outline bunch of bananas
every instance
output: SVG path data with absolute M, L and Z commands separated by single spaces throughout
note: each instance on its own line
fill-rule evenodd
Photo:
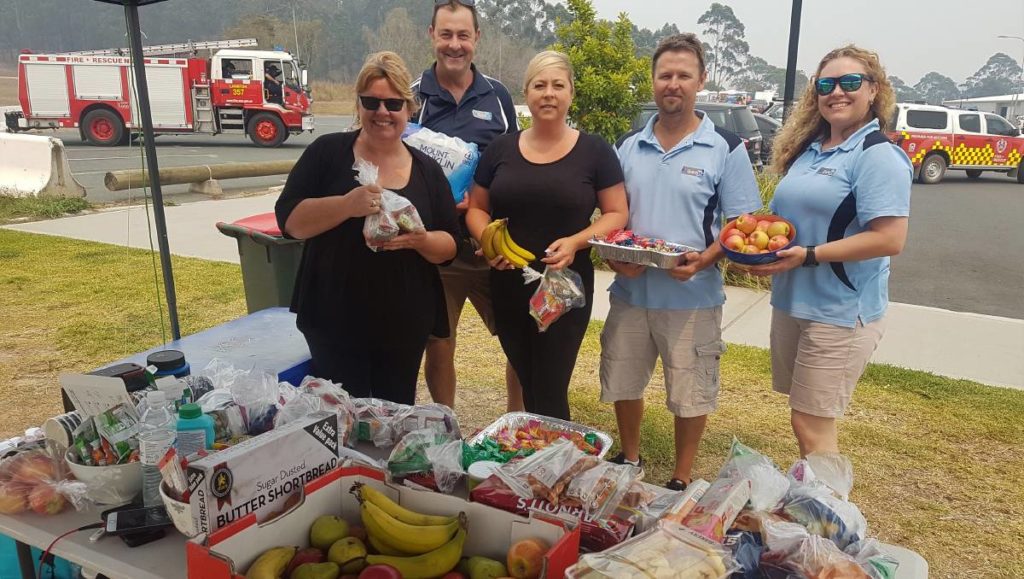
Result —
M 492 260 L 499 256 L 503 256 L 508 262 L 520 270 L 536 259 L 535 255 L 515 243 L 508 234 L 507 219 L 501 219 L 490 222 L 483 232 L 480 241 L 482 251 L 487 260 Z
M 350 490 L 359 500 L 362 521 L 366 530 L 368 543 L 378 554 L 367 555 L 366 560 L 367 565 L 386 564 L 400 571 L 405 579 L 425 579 L 442 576 L 456 567 L 461 558 L 466 537 L 466 518 L 464 512 L 454 516 L 437 516 L 418 513 L 401 506 L 373 487 L 357 482 Z

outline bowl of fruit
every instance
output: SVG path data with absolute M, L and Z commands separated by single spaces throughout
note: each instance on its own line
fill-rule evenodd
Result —
M 774 262 L 779 259 L 777 252 L 790 246 L 796 236 L 796 230 L 790 222 L 776 215 L 760 215 L 742 214 L 723 228 L 719 236 L 719 241 L 727 257 L 734 262 L 746 265 L 762 265 Z

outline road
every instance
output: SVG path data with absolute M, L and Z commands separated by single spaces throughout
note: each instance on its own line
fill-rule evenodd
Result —
M 1000 174 L 986 173 L 979 180 L 970 180 L 961 171 L 951 171 L 940 185 L 914 185 L 912 193 L 912 213 L 909 237 L 904 253 L 893 259 L 889 298 L 894 301 L 958 311 L 1024 319 L 1024 269 L 1021 265 L 1024 254 L 1024 186 Z M 293 136 L 279 149 L 262 149 L 235 135 L 205 136 L 162 136 L 156 139 L 161 167 L 261 160 L 296 159 L 316 135 L 347 129 L 352 117 L 317 117 L 317 133 Z M 108 170 L 142 167 L 138 147 L 101 148 L 83 144 L 74 131 L 61 131 L 74 174 L 87 187 L 89 200 L 100 203 L 124 200 L 129 192 L 108 192 L 103 185 L 103 176 Z M 284 183 L 284 175 L 227 181 L 222 184 L 226 189 L 262 189 Z M 187 184 L 164 187 L 165 196 L 179 203 L 207 197 L 187 193 Z
M 893 259 L 889 295 L 892 301 L 936 307 L 950 310 L 1024 319 L 1024 185 L 1001 174 L 986 173 L 978 180 L 970 180 L 961 171 L 951 171 L 939 185 L 913 185 L 908 243 L 903 253 Z
M 269 149 L 257 147 L 242 135 L 160 136 L 155 140 L 160 167 L 214 164 L 235 162 L 297 159 L 308 144 L 321 134 L 343 130 L 350 126 L 352 117 L 316 117 L 316 132 L 292 136 L 281 147 Z M 87 190 L 87 199 L 94 203 L 108 203 L 126 200 L 130 195 L 136 198 L 142 193 L 139 189 L 115 192 L 108 191 L 103 184 L 104 175 L 110 170 L 135 169 L 145 167 L 139 146 L 109 147 L 90 146 L 81 140 L 76 130 L 58 130 L 55 135 L 64 141 L 73 173 Z M 225 190 L 258 190 L 285 183 L 285 175 L 229 180 L 220 183 Z M 177 202 L 204 199 L 208 197 L 188 193 L 188 184 L 162 187 L 165 198 Z M 42 131 L 37 134 L 53 134 Z

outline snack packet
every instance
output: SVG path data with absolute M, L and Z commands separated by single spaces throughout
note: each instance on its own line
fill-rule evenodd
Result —
M 582 280 L 578 273 L 568 268 L 556 270 L 546 267 L 539 285 L 529 302 L 529 313 L 536 321 L 539 331 L 543 332 L 562 316 L 571 309 L 585 307 L 586 301 Z
M 725 535 L 740 511 L 750 498 L 751 490 L 751 484 L 748 479 L 737 478 L 735 479 L 717 479 L 710 487 L 689 513 L 682 519 L 682 524 L 707 538 L 720 543 L 724 541 Z
M 566 439 L 559 439 L 547 447 L 526 458 L 508 463 L 494 472 L 501 480 L 521 497 L 542 499 L 554 506 L 558 506 L 562 493 L 573 479 L 583 471 L 594 467 L 602 461 L 595 457 L 585 455 Z
M 381 195 L 380 212 L 365 217 L 363 232 L 367 247 L 373 251 L 379 251 L 383 244 L 401 234 L 426 230 L 418 211 L 409 200 L 389 190 L 384 189 Z M 378 184 L 378 168 L 374 164 L 362 159 L 357 159 L 353 168 L 357 173 L 356 181 L 365 186 Z

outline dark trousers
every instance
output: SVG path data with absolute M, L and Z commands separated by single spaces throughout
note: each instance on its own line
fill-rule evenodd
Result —
M 495 319 L 499 340 L 508 359 L 515 370 L 522 386 L 525 411 L 570 421 L 568 389 L 581 344 L 589 323 L 592 307 L 592 286 L 588 293 L 586 307 L 571 310 L 549 326 L 544 333 L 539 332 L 536 322 L 529 312 L 528 299 L 538 284 L 523 285 L 517 270 L 512 277 L 503 272 L 492 277 L 492 291 L 494 298 Z
M 415 403 L 418 372 L 426 345 L 427 335 L 420 340 L 397 342 L 390 344 L 369 344 L 356 342 L 349 337 L 342 337 L 332 332 L 304 329 L 303 333 L 309 347 L 312 359 L 312 369 L 314 376 L 327 379 L 340 384 L 351 396 L 359 398 L 372 397 L 410 405 Z

